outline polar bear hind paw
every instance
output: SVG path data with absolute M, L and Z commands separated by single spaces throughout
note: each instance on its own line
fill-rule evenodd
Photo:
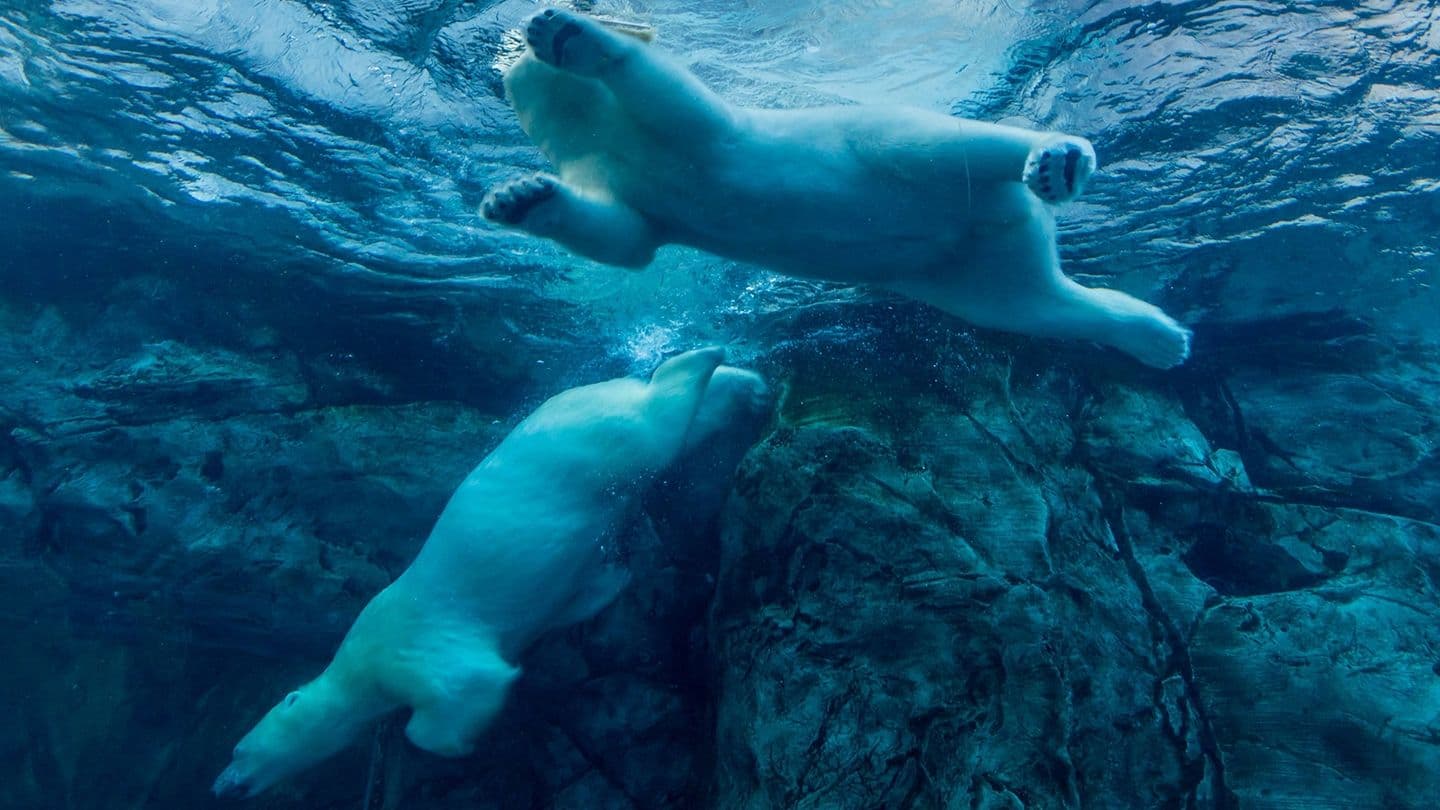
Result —
M 554 177 L 544 173 L 510 181 L 489 192 L 481 203 L 480 210 L 485 219 L 507 225 L 517 225 L 538 206 L 554 198 L 559 190 L 559 181 Z
M 549 8 L 531 18 L 526 27 L 526 41 L 536 58 L 554 67 L 584 76 L 595 76 L 614 59 L 607 46 L 609 34 L 594 21 L 563 10 Z
M 1032 150 L 1027 160 L 1022 181 L 1042 200 L 1051 204 L 1068 202 L 1079 197 L 1096 167 L 1096 157 L 1093 147 L 1086 139 L 1068 135 L 1059 135 Z
M 1170 369 L 1182 364 L 1190 357 L 1191 347 L 1192 331 L 1166 316 L 1147 323 L 1144 331 L 1148 333 L 1144 339 L 1132 345 L 1128 351 L 1141 362 L 1156 369 Z

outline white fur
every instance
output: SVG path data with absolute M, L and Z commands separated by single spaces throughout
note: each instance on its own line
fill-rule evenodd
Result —
M 560 242 L 584 256 L 622 266 L 643 267 L 663 243 L 685 244 L 803 277 L 884 286 L 983 326 L 1041 336 L 1093 340 L 1118 347 L 1152 366 L 1173 367 L 1188 356 L 1190 332 L 1154 307 L 1115 291 L 1087 289 L 1061 274 L 1051 207 L 1041 200 L 1064 201 L 1079 193 L 1094 164 L 1094 152 L 1083 138 L 996 125 L 902 107 L 846 107 L 781 111 L 737 108 L 726 103 L 657 48 L 575 14 L 550 10 L 534 17 L 526 30 L 530 48 L 506 74 L 505 87 L 523 128 L 557 168 L 558 177 L 521 181 L 492 191 L 481 208 L 487 217 Z M 1064 159 L 1074 153 L 1073 182 L 1065 188 Z
M 404 706 L 414 710 L 405 731 L 415 745 L 443 756 L 464 755 L 500 707 L 519 671 L 514 662 L 540 633 L 593 616 L 624 587 L 625 575 L 602 560 L 602 540 L 616 530 L 644 487 L 682 452 L 724 352 L 713 348 L 684 353 L 660 365 L 649 382 L 629 377 L 571 389 L 549 399 L 519 425 L 467 477 L 451 498 L 410 568 L 363 609 L 325 672 L 276 705 L 235 748 L 233 761 L 215 782 L 216 793 L 253 795 L 345 747 L 375 717 Z M 737 408 L 725 402 L 708 402 L 699 431 L 707 435 L 723 428 L 720 422 Z M 716 390 L 715 397 L 742 397 L 759 378 Z M 750 374 L 732 369 L 723 378 Z
M 726 434 L 729 429 L 754 419 L 770 409 L 770 391 L 762 377 L 753 371 L 721 365 L 712 375 L 704 397 L 687 435 L 684 453 L 688 454 L 711 439 Z

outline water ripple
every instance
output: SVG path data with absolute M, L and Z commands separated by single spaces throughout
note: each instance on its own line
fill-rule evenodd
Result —
M 642 18 L 724 95 L 740 102 L 783 106 L 887 100 L 1089 134 L 1104 164 L 1088 198 L 1066 210 L 1063 253 L 1073 273 L 1159 299 L 1191 319 L 1242 320 L 1340 308 L 1406 333 L 1429 327 L 1439 303 L 1433 278 L 1440 205 L 1434 158 L 1440 127 L 1435 88 L 1440 4 L 1410 0 L 1164 2 L 997 0 L 729 0 L 704 2 L 587 3 L 598 11 Z M 0 10 L 0 172 L 7 229 L 47 230 L 57 240 L 177 240 L 225 243 L 259 273 L 298 268 L 352 294 L 387 296 L 453 295 L 458 290 L 523 290 L 539 299 L 600 314 L 621 352 L 643 356 L 699 335 L 743 340 L 750 320 L 829 295 L 821 285 L 788 284 L 755 270 L 681 250 L 666 251 L 660 266 L 639 277 L 575 261 L 556 248 L 483 225 L 473 208 L 490 183 L 543 165 L 500 99 L 497 65 L 517 46 L 514 27 L 536 8 L 533 3 L 447 0 L 16 0 Z M 149 234 L 95 228 L 107 211 L 122 211 Z

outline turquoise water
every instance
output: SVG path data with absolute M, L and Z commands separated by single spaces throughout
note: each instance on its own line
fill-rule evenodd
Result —
M 472 758 L 445 761 L 408 747 L 395 723 L 254 802 L 256 807 L 1279 807 L 1426 807 L 1437 787 L 1436 573 L 1440 546 L 1436 349 L 1440 6 L 1432 2 L 596 2 L 586 8 L 653 24 L 660 41 L 729 101 L 770 108 L 882 101 L 1084 135 L 1095 143 L 1101 171 L 1059 218 L 1062 262 L 1072 277 L 1154 301 L 1197 331 L 1191 363 L 1161 375 L 1104 350 L 978 330 L 916 304 L 668 247 L 643 274 L 577 260 L 552 244 L 484 224 L 475 210 L 488 188 L 545 165 L 500 95 L 500 71 L 517 57 L 532 2 L 223 0 L 9 0 L 0 5 L 0 573 L 13 720 L 0 729 L 0 807 L 202 807 L 233 745 L 270 705 L 321 670 L 361 606 L 405 568 L 462 476 L 538 403 L 572 386 L 650 370 L 672 353 L 713 342 L 768 379 L 775 401 L 765 424 L 664 475 L 610 550 L 632 569 L 633 585 L 606 614 L 539 642 L 506 711 Z

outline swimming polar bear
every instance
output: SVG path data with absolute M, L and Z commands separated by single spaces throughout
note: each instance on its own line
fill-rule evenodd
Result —
M 514 662 L 542 632 L 589 619 L 614 599 L 629 579 L 624 569 L 604 562 L 602 542 L 617 530 L 645 486 L 688 448 L 725 429 L 727 419 L 749 411 L 764 385 L 754 373 L 721 366 L 716 391 L 708 390 L 724 355 L 720 348 L 707 348 L 681 354 L 661 364 L 648 382 L 628 377 L 568 390 L 549 399 L 520 424 L 467 477 L 452 496 L 412 565 L 364 607 L 323 674 L 282 699 L 235 747 L 232 760 L 213 784 L 217 796 L 252 796 L 345 748 L 369 722 L 402 706 L 413 709 L 405 733 L 417 747 L 445 756 L 466 755 L 501 705 L 520 671 Z
M 679 243 L 798 276 L 848 283 L 867 283 L 909 296 L 981 326 L 1044 337 L 1092 340 L 1119 348 L 1151 366 L 1169 369 L 1188 358 L 1191 332 L 1154 306 L 1115 290 L 1082 287 L 1061 273 L 1051 206 L 1077 198 L 1095 167 L 1095 152 L 1083 137 L 1003 126 L 902 107 L 864 106 L 787 110 L 748 109 L 731 106 L 648 42 L 571 12 L 548 9 L 531 18 L 526 27 L 527 50 L 505 75 L 504 86 L 522 127 L 557 168 L 559 176 L 541 173 L 492 189 L 480 207 L 485 218 L 559 242 L 584 257 L 623 267 L 643 268 L 662 244 Z

